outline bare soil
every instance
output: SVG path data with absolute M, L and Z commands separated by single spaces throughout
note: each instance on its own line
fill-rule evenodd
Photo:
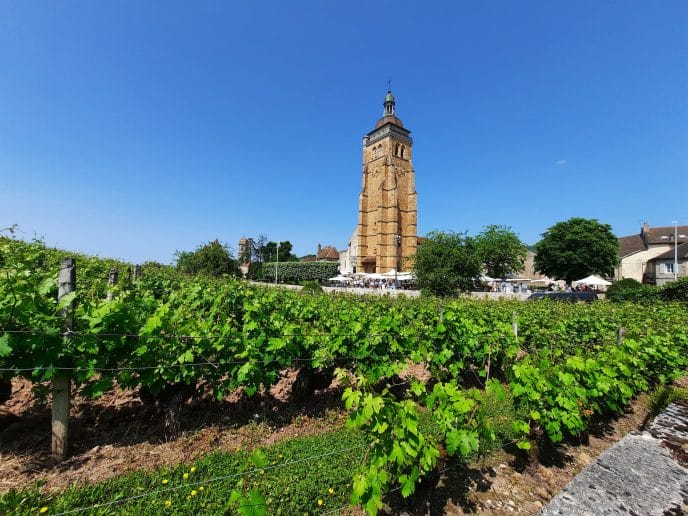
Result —
M 25 487 L 37 480 L 44 480 L 46 489 L 63 488 L 72 484 L 99 481 L 134 470 L 155 468 L 189 462 L 211 451 L 226 451 L 272 444 L 294 437 L 319 433 L 341 427 L 346 417 L 341 402 L 341 387 L 335 381 L 330 387 L 317 391 L 305 401 L 294 401 L 291 395 L 291 387 L 297 377 L 297 370 L 284 370 L 281 381 L 268 392 L 248 398 L 239 390 L 223 402 L 207 396 L 183 405 L 180 417 L 182 431 L 176 439 L 166 440 L 163 418 L 155 407 L 142 402 L 137 392 L 114 390 L 97 400 L 74 397 L 71 413 L 71 457 L 56 465 L 49 456 L 50 410 L 36 403 L 30 383 L 20 379 L 13 379 L 13 395 L 0 409 L 0 490 Z M 528 452 L 512 449 L 502 449 L 469 465 L 449 464 L 435 486 L 421 488 L 416 496 L 406 501 L 393 492 L 386 508 L 387 514 L 535 514 L 579 472 L 601 453 L 628 433 L 642 428 L 648 419 L 647 396 L 641 395 L 632 402 L 626 413 L 617 418 L 596 420 L 584 438 L 554 447 L 543 445 Z M 363 514 L 357 509 L 350 509 L 349 514 Z
M 324 432 L 342 426 L 346 416 L 341 407 L 341 389 L 336 381 L 328 388 L 314 393 L 306 402 L 290 401 L 290 387 L 298 374 L 294 368 L 283 371 L 281 380 L 267 393 L 261 393 L 249 398 L 240 390 L 220 402 L 208 396 L 186 403 L 180 413 L 180 434 L 172 440 L 167 439 L 163 416 L 153 405 L 142 402 L 137 391 L 123 391 L 117 388 L 96 400 L 74 396 L 70 413 L 71 454 L 65 462 L 55 463 L 50 456 L 50 409 L 36 402 L 30 382 L 16 378 L 12 380 L 13 395 L 0 409 L 0 490 L 25 487 L 37 480 L 44 480 L 46 489 L 64 488 L 74 483 L 99 481 L 134 470 L 155 468 L 189 462 L 211 451 L 228 451 L 272 444 L 294 437 Z

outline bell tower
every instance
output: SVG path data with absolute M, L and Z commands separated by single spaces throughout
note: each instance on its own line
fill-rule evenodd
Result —
M 395 98 L 390 90 L 385 96 L 383 116 L 363 139 L 363 167 L 362 190 L 359 200 L 357 271 L 385 273 L 391 270 L 402 271 L 410 270 L 417 245 L 417 199 L 411 155 L 412 141 L 409 130 L 405 129 L 400 119 L 396 115 Z

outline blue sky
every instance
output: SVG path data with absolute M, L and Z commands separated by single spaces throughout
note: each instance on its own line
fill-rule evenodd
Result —
M 510 1 L 478 2 L 329 1 L 287 2 L 37 2 L 0 0 L 0 228 L 19 223 L 23 239 L 41 235 L 49 245 L 130 260 L 172 262 L 174 252 L 217 238 L 235 247 L 238 238 L 263 233 L 273 240 L 292 240 L 297 255 L 312 253 L 318 243 L 344 248 L 356 224 L 361 178 L 361 140 L 380 116 L 388 78 L 397 100 L 397 113 L 413 134 L 420 235 L 435 229 L 478 232 L 487 224 L 508 224 L 530 245 L 552 224 L 576 216 L 600 219 L 621 236 L 637 232 L 643 220 L 654 226 L 688 223 L 688 2 Z

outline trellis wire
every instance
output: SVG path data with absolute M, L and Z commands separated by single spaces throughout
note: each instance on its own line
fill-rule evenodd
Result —
M 173 492 L 185 488 L 189 488 L 222 481 L 264 471 L 272 470 L 291 465 L 335 455 L 341 455 L 346 452 L 369 447 L 369 444 L 356 446 L 294 460 L 280 464 L 272 465 L 260 468 L 256 468 L 243 472 L 230 474 L 201 481 L 183 484 L 156 490 L 126 498 L 74 509 L 58 513 L 56 516 L 60 516 L 82 512 L 107 507 L 114 505 L 119 505 L 150 496 Z

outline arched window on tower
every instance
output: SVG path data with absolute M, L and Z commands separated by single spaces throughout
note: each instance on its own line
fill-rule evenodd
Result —
M 396 144 L 395 149 L 395 156 L 400 156 L 400 145 L 398 144 Z
M 372 151 L 372 158 L 375 159 L 378 157 L 378 147 L 374 147 Z
M 405 145 L 402 145 L 401 148 L 400 157 L 402 158 L 406 158 L 406 152 Z

